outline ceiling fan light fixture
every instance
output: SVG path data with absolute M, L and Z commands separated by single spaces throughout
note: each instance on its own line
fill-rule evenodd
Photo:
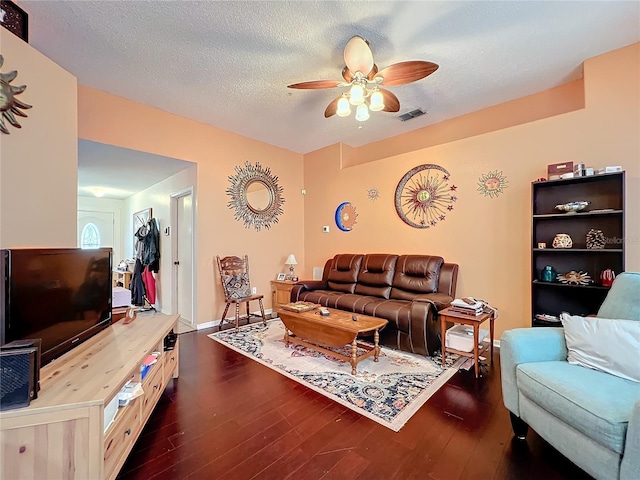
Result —
M 383 93 L 376 89 L 370 96 L 369 107 L 370 111 L 379 111 L 383 110 L 385 106 L 384 101 Z
M 341 117 L 345 117 L 350 115 L 351 113 L 350 104 L 348 99 L 345 94 L 338 100 L 336 114 Z
M 370 117 L 369 110 L 366 104 L 362 103 L 362 104 L 358 105 L 356 112 L 355 119 L 360 122 L 367 121 Z
M 349 92 L 349 102 L 353 105 L 359 105 L 363 104 L 365 99 L 364 94 L 364 89 L 361 84 L 355 83 L 351 88 Z

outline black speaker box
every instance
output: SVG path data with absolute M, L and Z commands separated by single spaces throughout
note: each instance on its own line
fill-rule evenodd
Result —
M 29 405 L 36 389 L 33 383 L 37 348 L 35 347 L 28 347 L 4 350 L 0 350 L 0 410 L 6 410 L 25 407 Z
M 18 349 L 31 348 L 31 347 L 36 348 L 34 363 L 34 367 L 32 371 L 32 389 L 31 399 L 37 398 L 38 392 L 40 389 L 40 385 L 39 380 L 41 363 L 40 359 L 41 353 L 41 339 L 37 338 L 38 339 L 30 339 L 16 340 L 7 344 L 0 346 L 0 351 L 9 351 Z

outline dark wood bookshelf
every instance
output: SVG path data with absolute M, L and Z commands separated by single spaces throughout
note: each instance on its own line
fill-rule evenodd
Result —
M 536 314 L 547 314 L 557 316 L 564 311 L 578 315 L 596 314 L 609 289 L 601 285 L 600 275 L 603 270 L 612 269 L 617 275 L 624 270 L 625 243 L 624 206 L 625 172 L 614 173 L 561 180 L 532 182 L 532 236 L 531 245 L 532 325 L 562 325 L 548 322 L 540 322 L 535 319 Z M 548 265 L 552 266 L 559 275 L 572 271 L 587 273 L 593 282 L 587 285 L 574 285 L 541 281 L 542 270 Z M 586 235 L 592 229 L 602 231 L 607 241 L 604 248 L 596 249 L 586 247 Z M 558 211 L 555 206 L 576 201 L 586 201 L 590 204 L 582 211 L 572 213 Z M 553 240 L 558 233 L 569 234 L 573 243 L 572 248 L 552 248 Z M 540 242 L 545 242 L 548 248 L 537 248 Z

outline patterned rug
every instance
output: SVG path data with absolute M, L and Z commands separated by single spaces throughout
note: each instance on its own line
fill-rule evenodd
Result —
M 362 360 L 357 366 L 357 376 L 351 375 L 351 365 L 347 362 L 292 343 L 287 347 L 284 342 L 284 326 L 278 318 L 268 322 L 266 328 L 261 322 L 241 327 L 237 334 L 234 329 L 209 334 L 210 338 L 316 391 L 341 404 L 397 432 L 430 397 L 455 374 L 462 359 L 453 354 L 447 355 L 446 368 L 441 367 L 441 356 L 429 358 L 382 347 L 378 363 L 372 357 Z M 336 349 L 346 355 L 350 355 L 350 346 Z

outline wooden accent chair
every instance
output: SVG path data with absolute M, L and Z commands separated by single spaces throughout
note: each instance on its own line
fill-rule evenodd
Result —
M 266 319 L 263 304 L 263 295 L 259 294 L 252 294 L 249 273 L 249 265 L 248 256 L 244 254 L 244 257 L 232 256 L 227 256 L 223 258 L 216 256 L 217 264 L 224 292 L 226 305 L 222 318 L 219 325 L 219 331 L 224 321 L 231 323 L 231 320 L 226 318 L 227 313 L 231 304 L 235 304 L 235 326 L 237 332 L 239 328 L 240 310 L 240 303 L 246 303 L 247 324 L 250 324 L 250 317 L 261 317 L 264 325 L 266 326 Z M 251 313 L 249 307 L 249 302 L 258 300 L 261 315 Z

